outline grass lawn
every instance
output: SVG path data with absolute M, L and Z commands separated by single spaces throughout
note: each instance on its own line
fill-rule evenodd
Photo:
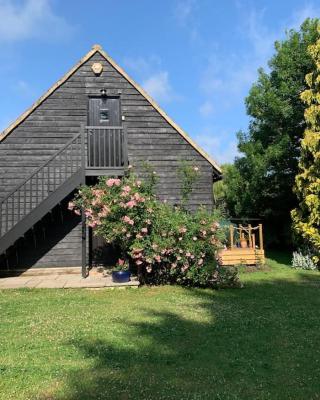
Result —
M 245 399 L 320 399 L 320 272 L 291 271 L 285 264 L 285 257 L 275 255 L 268 261 L 271 270 L 240 274 L 245 288 L 219 291 L 165 287 L 119 290 L 12 290 L 0 291 L 0 398 L 4 400 L 36 399 L 73 400 L 108 399 L 160 399 L 220 399 L 224 400 Z

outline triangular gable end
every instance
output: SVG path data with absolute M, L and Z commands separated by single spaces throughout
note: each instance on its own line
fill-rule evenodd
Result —
M 100 45 L 94 45 L 92 49 L 68 72 L 59 80 L 42 96 L 14 122 L 0 134 L 0 142 L 6 137 L 21 123 L 47 98 L 57 89 L 85 63 L 96 53 L 98 52 L 137 90 L 159 113 L 188 143 L 204 158 L 211 164 L 218 176 L 222 174 L 221 168 L 219 166 L 206 152 L 197 145 L 183 129 L 176 124 L 146 92 L 131 78 L 128 75 L 102 48 Z

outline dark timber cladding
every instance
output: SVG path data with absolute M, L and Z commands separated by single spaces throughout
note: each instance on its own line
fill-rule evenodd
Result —
M 116 124 L 127 125 L 127 154 L 129 164 L 136 166 L 138 171 L 142 161 L 149 161 L 160 178 L 157 190 L 159 198 L 173 204 L 179 202 L 181 185 L 176 171 L 182 159 L 199 166 L 201 173 L 190 199 L 190 208 L 193 209 L 201 205 L 212 208 L 212 181 L 220 176 L 219 167 L 212 163 L 180 133 L 138 89 L 121 74 L 98 49 L 65 81 L 47 97 L 28 115 L 17 124 L 9 134 L 5 135 L 0 143 L 0 201 L 32 173 L 52 156 L 80 131 L 81 124 L 89 125 L 89 102 L 99 101 L 101 89 L 105 90 L 107 99 L 112 99 L 106 109 L 119 107 Z M 39 226 L 10 248 L 9 266 L 22 267 L 21 263 L 36 266 L 72 266 L 81 264 L 81 220 L 75 217 L 68 217 L 64 201 L 57 207 L 39 222 Z M 64 227 L 59 228 L 47 242 L 40 241 L 49 232 L 48 226 L 53 225 L 58 214 L 67 221 Z M 103 64 L 103 71 L 98 77 L 94 74 L 91 67 L 94 62 Z M 23 258 L 22 255 L 29 243 L 33 245 L 33 256 Z M 0 261 L 2 267 L 3 255 Z M 93 120 L 98 116 L 92 115 Z M 36 261 L 32 264 L 31 259 Z

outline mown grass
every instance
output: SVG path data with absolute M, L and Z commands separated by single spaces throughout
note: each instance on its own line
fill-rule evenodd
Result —
M 225 400 L 244 399 L 320 399 L 320 351 L 319 347 L 320 325 L 320 273 L 296 271 L 278 262 L 282 258 L 280 254 L 272 256 L 267 270 L 240 274 L 245 288 L 216 291 L 167 287 L 144 288 L 137 290 L 8 290 L 0 292 L 0 344 L 0 399 L 32 399 L 73 400 L 106 399 L 221 399 Z

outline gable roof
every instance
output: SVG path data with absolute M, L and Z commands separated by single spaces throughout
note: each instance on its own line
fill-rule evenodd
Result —
M 149 95 L 145 92 L 143 88 L 139 85 L 131 78 L 128 75 L 102 48 L 100 45 L 94 45 L 90 51 L 70 70 L 59 80 L 43 95 L 29 108 L 22 114 L 0 134 L 0 142 L 6 137 L 21 123 L 47 98 L 58 88 L 87 61 L 97 52 L 104 58 L 148 101 L 170 125 L 201 155 L 211 164 L 218 175 L 222 174 L 220 166 L 202 149 L 194 142 L 188 134 L 171 119 Z

